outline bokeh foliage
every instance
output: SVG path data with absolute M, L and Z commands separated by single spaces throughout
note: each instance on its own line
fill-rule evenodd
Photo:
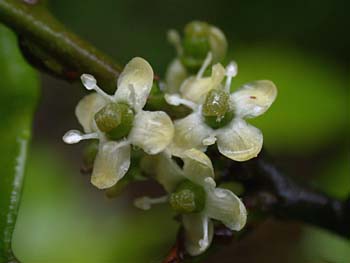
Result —
M 26 158 L 29 141 L 31 137 L 32 119 L 38 95 L 39 84 L 36 72 L 31 68 L 23 58 L 17 46 L 17 41 L 16 37 L 11 31 L 0 24 L 0 103 L 1 107 L 0 114 L 0 146 L 1 144 L 0 167 L 0 262 L 4 262 L 12 258 L 11 245 L 11 239 L 17 215 L 17 212 L 20 202 L 26 162 Z

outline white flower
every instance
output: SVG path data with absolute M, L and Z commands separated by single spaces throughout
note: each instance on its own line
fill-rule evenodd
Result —
M 184 152 L 183 157 L 184 165 L 183 170 L 170 158 L 164 154 L 156 156 L 156 161 L 152 163 L 153 172 L 156 174 L 156 178 L 163 186 L 170 195 L 168 199 L 164 197 L 153 199 L 145 197 L 136 200 L 135 205 L 142 209 L 149 209 L 152 204 L 164 202 L 170 199 L 171 204 L 172 194 L 176 193 L 184 182 L 189 182 L 195 187 L 199 187 L 203 192 L 202 200 L 203 204 L 200 211 L 182 213 L 182 221 L 185 231 L 185 243 L 186 249 L 190 255 L 194 256 L 202 253 L 210 246 L 213 236 L 213 223 L 211 219 L 219 220 L 226 226 L 232 230 L 238 231 L 242 229 L 246 223 L 247 216 L 247 212 L 244 205 L 236 195 L 227 189 L 217 188 L 214 179 L 214 173 L 211 161 L 203 152 L 195 149 L 191 149 Z M 186 209 L 186 199 L 186 194 L 179 206 L 184 205 Z
M 178 92 L 180 85 L 189 75 L 188 66 L 193 70 L 193 63 L 204 60 L 204 58 L 207 52 L 211 53 L 213 58 L 211 62 L 216 63 L 220 61 L 225 57 L 227 50 L 227 46 L 228 46 L 226 38 L 224 34 L 219 28 L 201 21 L 192 21 L 185 26 L 183 39 L 181 39 L 180 34 L 175 30 L 168 30 L 168 40 L 175 48 L 178 56 L 171 62 L 166 72 L 165 81 L 166 79 L 166 88 L 168 93 L 174 93 Z M 208 45 L 203 58 L 197 54 L 193 54 L 193 51 L 203 50 L 203 44 L 207 41 Z M 199 62 L 198 67 L 199 68 L 202 62 Z M 201 38 L 201 42 L 197 40 Z
M 115 184 L 125 175 L 129 168 L 130 164 L 130 155 L 131 145 L 137 146 L 143 149 L 147 154 L 156 154 L 164 150 L 172 140 L 174 132 L 174 128 L 171 120 L 166 113 L 161 111 L 151 112 L 142 110 L 145 104 L 153 83 L 153 70 L 147 61 L 141 58 L 137 57 L 131 60 L 125 67 L 118 80 L 118 87 L 114 95 L 109 95 L 103 92 L 97 85 L 96 79 L 92 75 L 84 74 L 80 77 L 86 89 L 97 91 L 92 94 L 85 96 L 78 104 L 76 108 L 76 115 L 86 134 L 73 130 L 69 131 L 64 135 L 63 140 L 69 144 L 76 143 L 84 139 L 99 139 L 99 149 L 94 164 L 91 180 L 92 184 L 101 189 L 109 188 Z M 104 131 L 113 129 L 113 121 L 117 122 L 117 127 L 114 131 L 118 139 L 112 138 Z M 96 121 L 96 118 L 106 118 L 100 121 L 100 127 Z
M 180 94 L 168 94 L 164 96 L 169 104 L 177 105 L 182 104 L 192 108 L 193 112 L 185 118 L 175 121 L 175 133 L 174 140 L 170 147 L 172 154 L 176 156 L 181 156 L 186 149 L 195 148 L 205 152 L 208 146 L 217 142 L 218 148 L 221 153 L 232 160 L 239 161 L 245 161 L 257 156 L 262 147 L 263 141 L 263 136 L 260 130 L 247 123 L 244 119 L 256 117 L 266 112 L 277 96 L 277 89 L 273 82 L 266 80 L 260 80 L 245 84 L 230 95 L 231 80 L 237 73 L 237 65 L 232 61 L 225 70 L 221 64 L 217 64 L 212 67 L 212 73 L 210 77 L 202 77 L 204 70 L 210 63 L 210 53 L 196 77 L 187 78 L 180 87 Z M 226 81 L 225 86 L 221 84 L 226 74 Z M 221 111 L 222 115 L 214 115 Z M 211 113 L 213 117 L 205 115 Z

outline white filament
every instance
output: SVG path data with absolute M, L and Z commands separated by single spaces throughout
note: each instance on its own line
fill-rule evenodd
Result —
M 166 102 L 171 105 L 178 106 L 181 104 L 186 106 L 193 110 L 196 110 L 197 108 L 197 104 L 189 100 L 181 98 L 178 94 L 165 94 L 164 99 L 165 97 Z
M 147 196 L 142 197 L 134 200 L 134 206 L 140 209 L 145 210 L 149 210 L 153 204 L 159 204 L 167 202 L 168 198 L 167 194 L 166 196 L 164 196 L 156 198 L 151 198 Z
M 212 53 L 210 52 L 209 51 L 200 69 L 197 74 L 196 79 L 198 79 L 202 78 L 203 75 L 205 71 L 210 64 L 212 60 Z

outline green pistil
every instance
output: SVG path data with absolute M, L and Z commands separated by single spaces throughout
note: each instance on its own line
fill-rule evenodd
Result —
M 205 120 L 206 124 L 215 129 L 220 128 L 226 125 L 233 119 L 234 115 L 233 111 L 230 111 L 229 98 L 230 100 L 229 93 L 223 90 L 219 89 L 214 89 L 209 92 L 203 105 L 202 114 Z
M 127 136 L 131 130 L 134 118 L 134 114 L 130 107 L 126 104 L 122 103 L 109 103 L 98 112 L 95 115 L 95 120 L 98 127 L 102 132 L 105 132 L 108 137 L 113 140 L 117 140 Z
M 200 186 L 195 184 L 188 180 L 184 180 L 176 189 L 175 192 L 170 195 L 169 201 L 172 208 L 176 211 L 180 213 L 188 213 L 199 212 L 203 210 L 205 206 L 206 196 L 204 189 Z

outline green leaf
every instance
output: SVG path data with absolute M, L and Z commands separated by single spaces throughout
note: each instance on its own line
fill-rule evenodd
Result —
M 6 28 L 0 24 L 0 143 L 1 147 L 0 164 L 0 263 L 9 262 L 15 260 L 11 247 L 12 234 L 16 221 L 17 213 L 21 197 L 21 192 L 25 169 L 27 148 L 31 133 L 31 127 L 33 111 L 37 100 L 38 90 L 38 79 L 33 69 L 29 67 L 19 51 L 16 38 L 14 34 Z
M 235 49 L 231 56 L 238 64 L 238 75 L 232 82 L 232 87 L 236 88 L 245 83 L 260 79 L 268 79 L 273 81 L 278 89 L 278 95 L 276 100 L 265 114 L 257 118 L 248 121 L 261 129 L 264 135 L 264 145 L 271 151 L 278 153 L 284 153 L 288 152 L 300 155 L 317 151 L 325 145 L 337 142 L 346 134 L 347 116 L 347 82 L 346 75 L 338 65 L 321 58 L 289 48 L 280 48 L 269 45 L 261 45 L 257 47 L 247 47 Z

